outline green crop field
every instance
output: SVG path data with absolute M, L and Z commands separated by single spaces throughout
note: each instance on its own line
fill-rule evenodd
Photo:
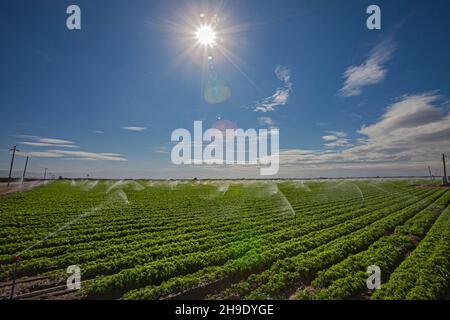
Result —
M 419 187 L 417 181 L 376 179 L 370 180 L 263 181 L 57 181 L 29 190 L 0 197 L 0 295 L 8 296 L 15 265 L 13 257 L 18 255 L 16 295 L 26 298 L 111 299 L 436 299 L 447 297 L 450 277 L 450 189 L 436 187 Z M 80 266 L 81 273 L 81 290 L 68 292 L 47 289 L 65 285 L 68 275 L 66 268 L 72 265 Z M 381 288 L 374 290 L 367 289 L 367 267 L 377 265 L 381 271 Z

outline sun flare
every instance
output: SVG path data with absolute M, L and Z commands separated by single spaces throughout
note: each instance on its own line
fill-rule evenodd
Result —
M 215 44 L 216 40 L 216 33 L 214 29 L 209 25 L 203 25 L 198 28 L 196 32 L 196 36 L 198 43 L 199 43 L 204 46 L 212 46 Z

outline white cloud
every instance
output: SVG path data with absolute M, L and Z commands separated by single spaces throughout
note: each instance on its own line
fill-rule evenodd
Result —
M 79 146 L 75 145 L 73 141 L 51 138 L 37 136 L 27 135 L 19 135 L 18 137 L 23 139 L 30 140 L 32 141 L 23 141 L 19 144 L 38 147 L 53 147 L 74 148 L 79 148 Z
M 341 147 L 348 146 L 350 144 L 348 139 L 340 138 L 341 139 L 336 139 L 335 141 L 328 143 L 325 144 L 326 147 Z
M 278 79 L 283 82 L 285 86 L 289 89 L 292 89 L 291 74 L 291 70 L 285 66 L 282 66 L 280 65 L 275 68 L 275 73 Z
M 364 87 L 377 84 L 381 82 L 386 78 L 387 70 L 384 65 L 391 57 L 395 49 L 395 45 L 393 40 L 389 38 L 390 39 L 385 40 L 372 49 L 366 61 L 359 65 L 354 65 L 347 68 L 343 75 L 345 80 L 343 88 L 341 88 L 339 92 L 342 97 L 352 97 L 361 95 Z
M 71 151 L 67 150 L 51 149 L 52 150 L 40 151 L 28 151 L 30 152 L 23 151 L 16 153 L 20 156 L 29 156 L 37 158 L 63 158 L 67 160 L 98 160 L 121 161 L 128 161 L 121 154 L 115 153 L 100 153 L 81 151 Z M 50 138 L 28 135 L 18 135 L 19 138 L 31 140 L 33 141 L 24 141 L 19 143 L 22 145 L 37 147 L 64 148 L 80 148 L 71 141 L 60 139 Z
M 264 117 L 259 117 L 257 118 L 259 125 L 264 126 L 270 126 L 270 127 L 278 125 L 277 124 L 276 120 L 275 122 L 271 117 L 262 116 Z
M 344 138 L 347 137 L 347 133 L 345 132 L 340 131 L 336 131 L 328 130 L 329 131 L 324 131 L 330 134 L 340 138 Z
M 322 136 L 322 139 L 326 141 L 331 141 L 338 140 L 338 137 L 337 137 L 333 135 L 325 135 L 327 136 Z
M 168 148 L 165 146 L 161 146 L 159 147 L 153 152 L 163 154 L 168 154 L 169 152 Z
M 39 151 L 25 152 L 20 151 L 15 153 L 19 156 L 26 157 L 28 156 L 38 158 L 57 158 L 62 157 L 62 155 L 57 153 L 54 153 L 46 151 L 38 152 Z
M 440 120 L 443 115 L 443 110 L 436 107 L 434 104 L 442 98 L 434 92 L 430 92 L 422 94 L 409 96 L 409 95 L 402 96 L 397 102 L 388 107 L 378 123 L 368 126 L 363 126 L 358 132 L 372 138 L 376 138 L 388 136 L 391 138 L 398 133 L 404 135 L 406 131 L 410 134 L 418 134 L 423 133 L 423 126 L 425 126 Z M 418 132 L 419 127 L 422 127 L 422 132 Z
M 327 130 L 329 131 L 324 131 L 330 134 L 328 135 L 322 136 L 323 140 L 329 142 L 324 145 L 329 148 L 340 147 L 349 146 L 350 144 L 349 139 L 345 138 L 347 137 L 347 133 L 341 131 L 337 131 Z
M 94 133 L 98 134 L 102 134 L 105 132 L 101 130 L 97 130 L 95 131 L 94 132 Z
M 111 153 L 100 153 L 81 151 L 56 150 L 46 150 L 48 151 L 37 152 L 31 151 L 33 152 L 19 152 L 18 155 L 23 156 L 30 156 L 36 158 L 64 158 L 65 160 L 97 160 L 120 161 L 128 161 L 121 154 Z M 65 158 L 67 156 L 72 158 Z
M 137 126 L 124 126 L 122 127 L 121 128 L 121 129 L 128 130 L 128 131 L 141 132 L 147 130 L 147 127 Z
M 82 157 L 78 158 L 74 157 L 75 158 L 63 158 L 63 160 L 70 161 L 96 161 L 99 159 L 94 158 Z
M 79 146 L 71 144 L 57 144 L 38 142 L 33 142 L 21 141 L 23 142 L 19 142 L 19 144 L 23 145 L 39 147 L 54 147 L 71 148 L 79 148 Z
M 75 157 L 79 159 L 88 160 L 99 160 L 120 161 L 126 161 L 128 160 L 121 155 L 122 154 L 112 153 L 100 153 L 81 151 L 56 150 L 49 150 L 47 151 L 51 154 L 58 154 L 62 156 L 66 156 Z
M 254 111 L 258 111 L 265 112 L 274 111 L 278 107 L 286 104 L 292 89 L 293 85 L 291 81 L 291 75 L 290 77 L 291 72 L 289 68 L 280 65 L 275 68 L 274 72 L 277 77 L 283 84 L 283 86 L 277 89 L 274 94 L 270 96 L 265 98 L 260 102 L 256 103 L 255 108 L 254 106 Z
M 357 139 L 354 145 L 346 137 L 332 140 L 324 146 L 331 147 L 342 147 L 343 149 L 333 150 L 283 150 L 280 154 L 280 162 L 282 166 L 294 166 L 298 168 L 332 170 L 339 172 L 344 169 L 365 171 L 370 170 L 378 170 L 377 172 L 392 170 L 413 172 L 418 170 L 423 174 L 427 173 L 426 169 L 429 164 L 438 172 L 441 167 L 440 159 L 443 152 L 450 149 L 450 113 L 444 111 L 447 102 L 435 92 L 412 95 L 404 95 L 388 107 L 378 122 L 363 127 L 357 132 L 363 136 Z M 346 133 L 340 132 L 342 136 Z
M 40 138 L 39 141 L 43 143 L 56 144 L 73 144 L 73 142 L 71 141 L 59 139 L 49 138 Z
M 96 160 L 119 161 L 127 161 L 127 159 L 123 157 L 123 155 L 116 153 L 101 153 L 81 151 L 62 150 L 56 149 L 50 149 L 52 150 L 40 151 L 28 151 L 30 152 L 22 151 L 18 151 L 16 154 L 23 157 L 29 156 L 33 158 L 62 158 L 65 160 Z M 53 145 L 51 146 L 55 147 L 58 145 Z

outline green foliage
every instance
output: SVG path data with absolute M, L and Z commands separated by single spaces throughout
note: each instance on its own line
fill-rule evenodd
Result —
M 1 197 L 0 207 L 0 279 L 7 280 L 14 266 L 11 256 L 20 253 L 23 257 L 18 270 L 18 276 L 48 275 L 63 276 L 68 265 L 81 266 L 84 296 L 92 297 L 122 297 L 126 299 L 158 299 L 173 295 L 192 292 L 211 299 L 283 299 L 293 297 L 304 299 L 347 299 L 370 294 L 365 286 L 367 265 L 380 265 L 385 283 L 372 297 L 380 299 L 434 299 L 446 292 L 449 280 L 450 239 L 448 209 L 441 213 L 448 204 L 450 193 L 440 189 L 413 187 L 411 181 L 368 181 L 252 182 L 153 182 L 143 181 L 118 183 L 112 181 L 56 182 L 24 192 Z M 127 197 L 126 202 L 114 194 L 119 189 Z M 405 253 L 413 251 L 411 255 L 405 259 Z M 287 198 L 295 213 L 286 204 Z

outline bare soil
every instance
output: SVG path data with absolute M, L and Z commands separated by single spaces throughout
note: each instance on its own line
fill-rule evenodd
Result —
M 44 181 L 26 181 L 22 183 L 20 182 L 11 182 L 9 186 L 7 186 L 7 183 L 0 183 L 0 195 L 4 195 L 16 192 L 20 192 L 23 191 L 28 190 L 41 185 L 45 183 Z
M 16 283 L 14 293 L 14 300 L 75 300 L 80 299 L 80 297 L 76 290 L 69 290 L 64 280 L 65 279 L 53 279 L 49 277 L 41 276 L 37 276 L 33 277 L 25 277 L 17 280 Z M 12 286 L 12 281 L 7 281 L 0 284 L 0 299 L 9 299 Z

